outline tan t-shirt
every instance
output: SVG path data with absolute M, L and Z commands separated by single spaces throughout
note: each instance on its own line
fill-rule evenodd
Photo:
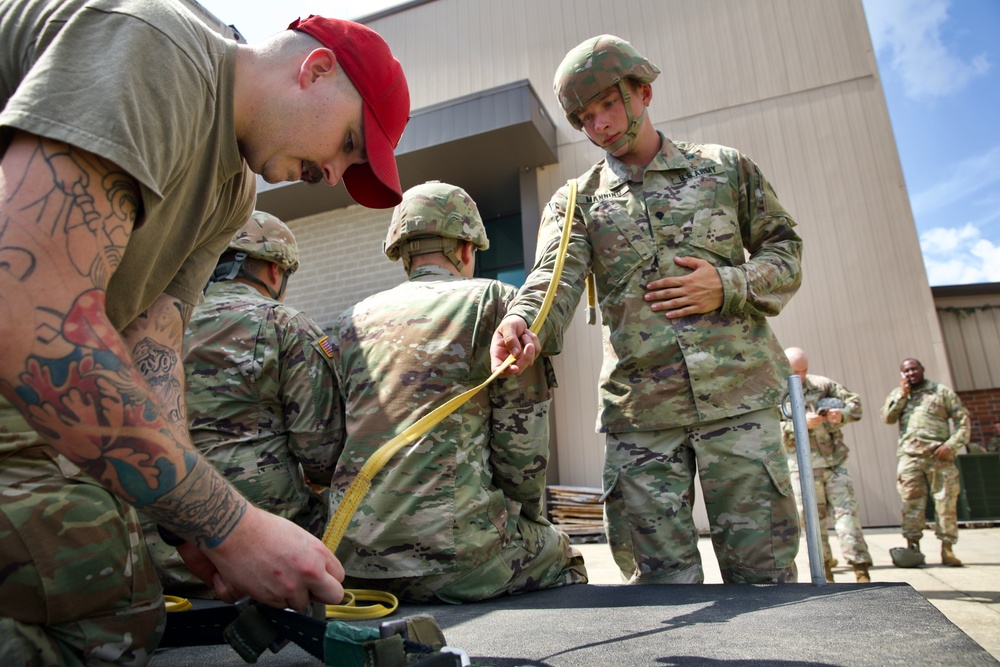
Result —
M 14 128 L 68 143 L 112 161 L 132 175 L 140 184 L 143 213 L 108 287 L 108 315 L 119 331 L 164 292 L 195 305 L 220 253 L 253 209 L 256 181 L 238 152 L 233 117 L 233 98 L 236 45 L 209 29 L 173 0 L 17 0 L 6 4 L 0 27 L 0 154 L 7 150 Z

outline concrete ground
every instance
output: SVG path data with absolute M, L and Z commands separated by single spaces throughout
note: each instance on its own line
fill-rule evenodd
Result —
M 964 632 L 993 656 L 1000 659 L 1000 527 L 961 528 L 955 554 L 965 563 L 964 567 L 945 567 L 940 564 L 940 545 L 930 530 L 925 532 L 921 545 L 928 563 L 920 568 L 909 569 L 897 568 L 892 564 L 888 549 L 906 545 L 897 528 L 867 529 L 865 535 L 873 561 L 870 573 L 873 582 L 902 582 L 908 584 L 923 596 Z M 574 545 L 583 553 L 592 584 L 621 584 L 620 573 L 613 561 L 607 543 Z M 721 577 L 710 540 L 703 536 L 699 542 L 707 584 L 721 584 Z M 841 556 L 836 536 L 831 533 L 831 546 L 841 565 L 834 569 L 835 583 L 855 583 L 854 572 Z M 810 573 L 807 549 L 803 540 L 797 560 L 800 582 L 810 582 Z

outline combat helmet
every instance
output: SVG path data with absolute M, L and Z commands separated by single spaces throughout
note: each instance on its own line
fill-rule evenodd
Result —
M 395 261 L 402 257 L 405 269 L 409 274 L 411 258 L 416 255 L 442 251 L 455 265 L 460 272 L 464 267 L 458 248 L 461 241 L 471 242 L 480 250 L 489 249 L 489 241 L 477 205 L 463 188 L 437 181 L 430 181 L 411 188 L 403 193 L 402 200 L 394 209 L 386 238 L 383 244 L 383 251 L 390 260 Z
M 631 95 L 626 84 L 626 79 L 633 78 L 642 83 L 652 83 L 661 71 L 643 56 L 628 42 L 618 37 L 605 34 L 588 39 L 567 53 L 556 72 L 553 85 L 555 93 L 568 121 L 577 130 L 583 129 L 577 114 L 585 106 L 611 86 L 617 85 L 624 101 L 629 124 L 625 134 L 605 150 L 611 154 L 627 143 L 631 149 L 642 121 L 646 114 L 645 108 L 640 116 L 634 116 L 629 103 Z
M 290 273 L 298 269 L 299 263 L 297 245 L 291 230 L 277 217 L 262 211 L 254 211 L 249 219 L 230 241 L 229 249 L 244 252 L 249 256 L 273 263 L 283 268 Z
M 238 276 L 265 286 L 274 298 L 278 298 L 284 291 L 288 277 L 299 268 L 299 259 L 296 241 L 291 231 L 280 219 L 268 213 L 255 210 L 241 229 L 237 231 L 229 243 L 228 250 L 218 264 L 210 282 L 230 280 Z M 275 293 L 272 288 L 261 281 L 244 267 L 244 261 L 249 257 L 259 259 L 276 265 L 284 269 L 281 288 Z
M 915 548 L 905 547 L 895 547 L 890 549 L 890 556 L 893 563 L 896 567 L 905 568 L 914 568 L 919 567 L 925 564 L 925 557 L 923 553 Z

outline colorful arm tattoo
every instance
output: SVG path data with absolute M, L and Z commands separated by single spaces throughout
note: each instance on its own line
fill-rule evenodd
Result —
M 0 333 L 6 345 L 0 353 L 0 390 L 47 442 L 124 500 L 146 509 L 170 528 L 203 546 L 215 546 L 226 538 L 246 509 L 246 503 L 194 450 L 186 435 L 179 353 L 186 307 L 163 297 L 155 306 L 174 310 L 169 327 L 154 318 L 151 325 L 137 329 L 151 334 L 135 340 L 130 349 L 105 316 L 106 283 L 119 264 L 141 204 L 135 180 L 115 165 L 68 145 L 19 133 L 0 163 Z

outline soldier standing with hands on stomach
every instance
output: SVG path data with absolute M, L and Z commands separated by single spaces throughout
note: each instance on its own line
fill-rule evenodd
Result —
M 557 70 L 553 87 L 569 122 L 605 151 L 607 156 L 580 177 L 576 210 L 571 212 L 572 235 L 555 302 L 540 335 L 544 354 L 559 353 L 563 333 L 573 316 L 588 272 L 594 272 L 603 321 L 604 363 L 601 372 L 599 430 L 607 433 L 604 480 L 606 526 L 612 551 L 624 579 L 637 583 L 702 583 L 703 575 L 692 512 L 696 469 L 700 477 L 723 580 L 728 583 L 795 582 L 799 530 L 777 410 L 790 367 L 765 318 L 777 315 L 801 284 L 801 241 L 794 230 L 795 224 L 756 165 L 731 147 L 674 142 L 656 131 L 647 111 L 659 70 L 626 41 L 608 34 L 588 39 L 569 52 Z M 543 214 L 535 266 L 493 338 L 492 362 L 495 369 L 512 352 L 527 367 L 534 353 L 521 338 L 536 316 L 552 273 L 567 205 L 566 186 L 554 194 Z

